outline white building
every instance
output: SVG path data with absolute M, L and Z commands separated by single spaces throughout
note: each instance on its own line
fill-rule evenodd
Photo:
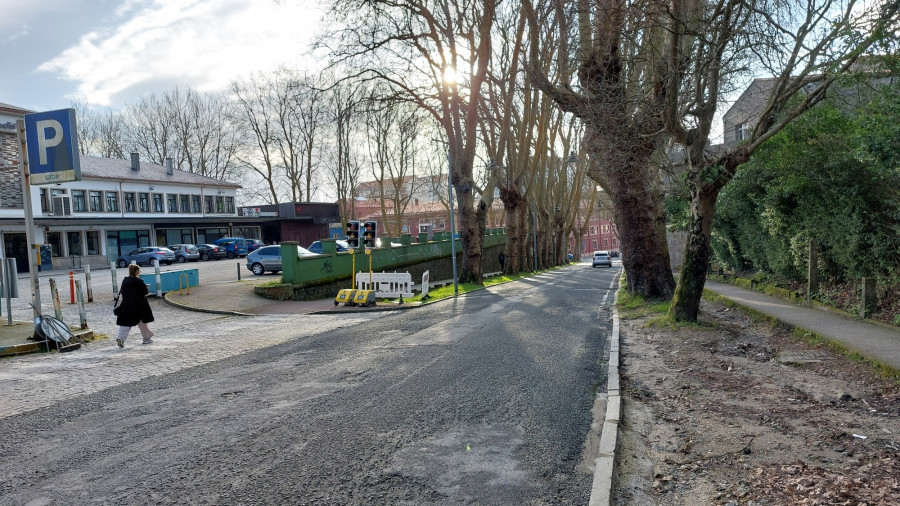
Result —
M 44 245 L 44 268 L 48 249 L 53 268 L 77 268 L 86 264 L 107 266 L 119 256 L 138 247 L 182 243 L 207 243 L 226 236 L 260 238 L 259 218 L 239 217 L 235 203 L 236 192 L 240 185 L 210 178 L 143 161 L 133 154 L 130 160 L 81 157 L 81 181 L 31 186 L 31 200 L 35 226 L 33 238 L 36 244 Z M 27 243 L 25 229 L 24 197 L 19 166 L 15 121 L 31 111 L 0 103 L 0 240 L 2 257 L 16 257 L 19 271 L 27 271 Z

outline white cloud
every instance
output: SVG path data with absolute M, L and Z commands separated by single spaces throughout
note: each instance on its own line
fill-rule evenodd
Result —
M 78 84 L 73 97 L 93 104 L 108 105 L 130 91 L 155 86 L 187 85 L 199 91 L 223 90 L 234 78 L 274 68 L 281 64 L 299 65 L 320 14 L 308 2 L 275 2 L 267 0 L 127 0 L 116 11 L 119 23 L 83 35 L 77 44 L 39 66 L 38 71 L 54 72 Z

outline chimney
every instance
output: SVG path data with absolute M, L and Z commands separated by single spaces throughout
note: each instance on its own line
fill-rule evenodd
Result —
M 173 175 L 173 159 L 171 158 L 167 158 L 165 159 L 166 163 L 166 173 L 169 175 Z
M 139 171 L 140 167 L 139 153 L 132 153 L 130 154 L 131 162 L 131 169 L 135 171 Z

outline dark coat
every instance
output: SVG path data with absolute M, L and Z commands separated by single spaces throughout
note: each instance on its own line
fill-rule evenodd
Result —
M 133 276 L 128 276 L 123 279 L 120 290 L 120 309 L 117 317 L 116 324 L 120 326 L 134 327 L 141 322 L 149 323 L 154 321 L 153 314 L 146 297 L 149 292 L 147 287 L 143 280 L 139 277 Z

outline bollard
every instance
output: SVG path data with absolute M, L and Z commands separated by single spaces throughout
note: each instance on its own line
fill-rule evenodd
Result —
M 156 297 L 162 297 L 161 284 L 161 278 L 160 265 L 157 260 L 155 267 L 155 271 L 156 291 Z
M 860 316 L 863 320 L 877 311 L 876 278 L 862 278 L 862 294 L 860 304 Z
M 237 264 L 236 262 L 237 272 L 237 280 L 240 281 L 241 279 L 241 273 L 240 266 L 240 262 L 238 262 Z
M 93 300 L 90 265 L 84 265 L 85 279 L 85 283 L 87 294 L 87 301 L 92 304 Z
M 55 317 L 60 320 L 62 320 L 62 316 L 61 303 L 58 293 L 58 289 L 56 284 L 55 279 L 51 278 L 49 281 L 52 302 L 54 310 Z
M 110 265 L 111 267 L 111 276 L 113 291 L 114 298 L 119 296 L 118 295 L 117 276 L 116 265 L 113 261 Z
M 80 324 L 80 329 L 88 329 L 84 304 L 84 300 L 81 287 L 81 283 L 80 280 L 75 282 L 76 286 L 78 305 Z
M 69 273 L 70 295 L 70 304 L 74 304 L 75 302 L 75 289 L 74 272 L 70 271 Z

